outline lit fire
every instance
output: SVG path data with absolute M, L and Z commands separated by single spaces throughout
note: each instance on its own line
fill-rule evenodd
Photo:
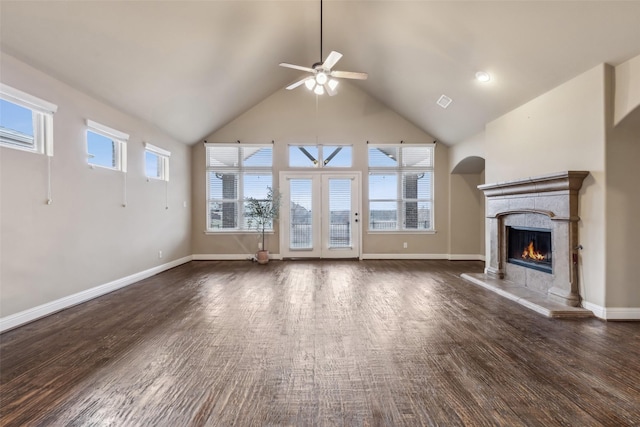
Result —
M 538 261 L 541 261 L 545 259 L 545 255 L 539 252 L 535 249 L 533 241 L 531 241 L 527 247 L 524 250 L 522 254 L 522 259 L 530 259 Z

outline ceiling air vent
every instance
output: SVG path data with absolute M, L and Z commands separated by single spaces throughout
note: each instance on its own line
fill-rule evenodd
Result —
M 452 101 L 452 99 L 443 94 L 438 100 L 437 103 L 439 106 L 446 109 L 450 104 Z

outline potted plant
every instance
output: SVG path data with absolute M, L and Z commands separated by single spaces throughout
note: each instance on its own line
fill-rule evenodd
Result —
M 265 246 L 265 229 L 278 218 L 280 203 L 280 194 L 276 192 L 269 186 L 266 198 L 262 199 L 258 199 L 251 197 L 246 198 L 246 215 L 249 227 L 255 227 L 258 232 L 261 232 L 262 243 L 261 248 L 256 254 L 257 262 L 261 264 L 267 264 L 269 260 L 269 253 Z

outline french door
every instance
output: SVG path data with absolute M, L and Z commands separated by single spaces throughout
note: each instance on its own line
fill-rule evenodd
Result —
M 308 173 L 280 172 L 280 190 L 282 198 L 280 229 L 281 241 L 280 247 L 281 255 L 286 258 L 312 257 L 317 258 L 358 258 L 360 254 L 360 173 L 318 172 Z

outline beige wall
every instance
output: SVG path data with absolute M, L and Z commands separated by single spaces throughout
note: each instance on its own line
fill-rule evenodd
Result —
M 431 143 L 433 138 L 348 82 L 341 82 L 338 97 L 319 97 L 316 112 L 316 97 L 302 88 L 292 91 L 280 90 L 207 138 L 207 142 L 229 142 L 262 143 L 274 141 L 274 177 L 278 177 L 280 171 L 287 169 L 287 144 L 326 144 L 337 143 L 354 144 L 354 170 L 362 172 L 363 201 L 367 199 L 367 141 L 374 143 Z M 436 199 L 435 222 L 438 234 L 370 234 L 363 232 L 363 254 L 448 254 L 448 147 L 438 143 L 436 150 Z M 257 240 L 254 234 L 205 234 L 205 171 L 204 148 L 201 143 L 192 148 L 193 172 L 193 254 L 253 254 L 257 248 Z M 278 232 L 269 236 L 268 249 L 273 253 L 279 253 Z M 368 217 L 367 205 L 363 203 L 363 219 Z M 403 249 L 403 242 L 408 242 L 408 249 Z
M 640 209 L 640 168 L 638 164 L 640 157 L 640 106 L 612 130 L 607 141 L 606 152 L 607 172 L 606 203 L 606 251 L 607 279 L 606 302 L 607 307 L 640 307 L 640 280 L 637 270 L 638 247 L 640 242 L 640 224 L 638 220 Z
M 569 170 L 585 170 L 590 172 L 580 193 L 580 221 L 579 225 L 580 241 L 584 248 L 581 253 L 580 266 L 581 292 L 586 301 L 601 306 L 605 306 L 605 189 L 606 185 L 605 166 L 605 117 L 606 93 L 608 85 L 609 66 L 599 65 L 499 118 L 487 124 L 485 139 L 486 167 L 486 182 L 491 183 Z
M 52 204 L 47 206 L 47 161 L 46 156 L 0 147 L 1 250 L 0 255 L 1 317 L 5 317 L 130 275 L 190 255 L 190 148 L 172 139 L 148 125 L 89 97 L 5 54 L 1 56 L 2 82 L 8 85 L 58 105 L 58 110 L 54 117 L 54 155 L 51 160 Z M 122 208 L 124 183 L 122 173 L 99 168 L 90 169 L 86 162 L 85 122 L 88 118 L 129 134 L 127 186 L 128 207 Z M 144 176 L 143 140 L 171 151 L 170 167 L 171 179 L 167 193 L 164 182 L 148 182 Z M 165 209 L 165 194 L 168 194 L 169 210 Z M 163 259 L 158 258 L 159 250 L 163 250 Z
M 615 99 L 614 124 L 618 124 L 630 113 L 640 106 L 640 54 L 626 62 L 615 67 Z
M 484 194 L 476 187 L 484 183 L 484 173 L 476 174 L 451 174 L 450 181 L 450 253 L 456 255 L 471 254 L 484 255 L 485 251 L 484 244 Z

